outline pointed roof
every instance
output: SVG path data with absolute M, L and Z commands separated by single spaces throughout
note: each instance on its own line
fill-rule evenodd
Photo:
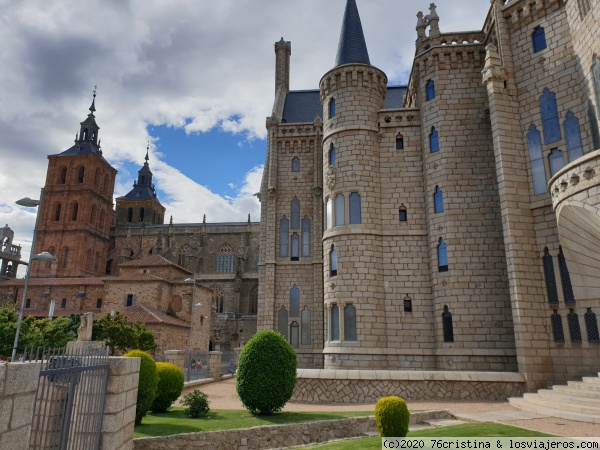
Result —
M 337 53 L 336 62 L 336 67 L 344 64 L 355 63 L 361 63 L 370 65 L 370 61 L 358 9 L 356 4 L 356 0 L 347 0 Z

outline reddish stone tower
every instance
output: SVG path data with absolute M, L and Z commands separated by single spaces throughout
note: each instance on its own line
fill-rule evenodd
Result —
M 76 277 L 104 275 L 109 246 L 109 233 L 113 216 L 113 194 L 116 175 L 117 171 L 103 158 L 98 138 L 99 127 L 94 117 L 96 93 L 95 93 L 88 117 L 81 124 L 80 133 L 76 136 L 75 145 L 62 153 L 48 156 L 49 162 L 36 239 L 34 248 L 37 253 L 43 250 L 49 251 L 57 257 L 56 262 L 35 264 L 32 268 L 32 277 Z

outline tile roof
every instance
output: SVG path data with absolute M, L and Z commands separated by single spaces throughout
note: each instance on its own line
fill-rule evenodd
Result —
M 87 278 L 30 278 L 29 282 L 29 286 L 51 286 L 62 285 L 69 286 L 92 285 L 104 285 L 105 278 L 98 277 L 96 278 L 89 277 Z M 20 286 L 24 284 L 24 279 L 13 279 L 8 281 L 0 282 L 0 286 Z
M 384 109 L 399 109 L 404 107 L 404 98 L 407 90 L 407 86 L 388 86 L 386 96 L 384 103 Z
M 68 317 L 72 315 L 78 315 L 83 314 L 88 311 L 55 308 L 53 315 L 53 317 Z M 38 309 L 30 309 L 26 308 L 23 310 L 23 314 L 26 318 L 28 316 L 32 316 L 37 318 L 41 318 L 48 317 L 49 312 L 49 308 L 44 310 Z M 95 310 L 94 312 L 98 312 L 100 310 Z
M 133 189 L 129 193 L 122 197 L 119 197 L 119 199 L 136 200 L 146 200 L 156 198 L 156 194 L 152 187 L 147 185 L 141 185 L 135 184 Z
M 136 305 L 122 309 L 118 312 L 126 316 L 130 321 L 135 322 L 149 324 L 165 324 L 189 328 L 190 324 L 182 320 L 162 312 L 155 308 L 144 305 Z
M 320 99 L 320 90 L 309 90 L 305 91 L 289 91 L 286 97 L 282 119 L 282 123 L 312 123 L 315 119 L 318 116 L 322 118 L 323 110 Z
M 340 37 L 335 66 L 352 63 L 361 63 L 370 65 L 370 61 L 358 9 L 355 0 L 348 0 L 346 6 Z

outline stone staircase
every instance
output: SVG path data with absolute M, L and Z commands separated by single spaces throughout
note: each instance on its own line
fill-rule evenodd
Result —
M 524 394 L 523 398 L 510 398 L 509 401 L 512 406 L 522 410 L 570 420 L 600 424 L 600 377 L 583 377 L 582 381 L 569 381 L 567 385 L 556 385 L 549 389 L 542 389 L 535 393 Z

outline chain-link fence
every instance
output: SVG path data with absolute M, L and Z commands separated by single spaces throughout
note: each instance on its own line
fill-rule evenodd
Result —
M 184 363 L 184 368 L 185 380 L 186 382 L 210 378 L 209 377 L 209 353 L 205 352 L 186 352 Z
M 236 352 L 232 350 L 222 351 L 221 362 L 221 376 L 226 375 L 235 375 L 237 368 L 237 363 Z

